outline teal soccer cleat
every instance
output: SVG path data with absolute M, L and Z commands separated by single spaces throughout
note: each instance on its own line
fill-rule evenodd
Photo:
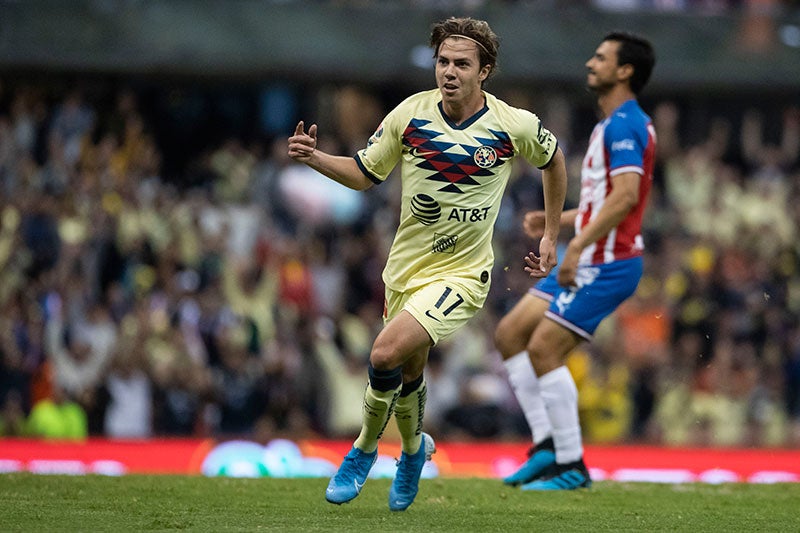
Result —
M 503 479 L 503 482 L 508 485 L 516 486 L 528 483 L 551 473 L 552 468 L 555 464 L 555 456 L 552 438 L 547 438 L 529 451 L 529 457 L 526 462 L 521 465 L 518 470 Z
M 331 503 L 338 504 L 346 503 L 358 496 L 372 467 L 377 459 L 377 450 L 367 454 L 354 446 L 345 457 L 337 472 L 331 479 L 326 490 L 326 500 Z
M 527 491 L 573 490 L 580 488 L 589 488 L 592 483 L 589 473 L 582 459 L 577 462 L 560 465 L 557 464 L 553 475 L 536 480 L 521 486 L 521 489 Z
M 402 452 L 401 457 L 397 464 L 397 473 L 392 483 L 389 495 L 389 508 L 393 511 L 404 511 L 412 504 L 417 494 L 421 472 L 426 461 L 431 459 L 432 454 L 435 453 L 435 443 L 430 435 L 422 432 L 422 441 L 419 449 L 415 454 L 411 455 Z

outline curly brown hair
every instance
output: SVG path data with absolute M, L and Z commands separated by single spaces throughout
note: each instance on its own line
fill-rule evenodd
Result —
M 434 51 L 434 58 L 438 57 L 439 49 L 443 41 L 449 37 L 466 38 L 478 43 L 480 66 L 490 65 L 489 77 L 496 71 L 499 39 L 486 21 L 465 17 L 459 18 L 451 17 L 433 24 L 430 39 L 430 45 Z

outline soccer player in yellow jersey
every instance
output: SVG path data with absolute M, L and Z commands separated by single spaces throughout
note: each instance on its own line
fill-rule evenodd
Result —
M 490 274 L 493 264 L 492 231 L 515 156 L 520 155 L 542 171 L 545 202 L 545 229 L 539 245 L 539 275 L 544 278 L 557 263 L 555 246 L 566 189 L 565 161 L 556 139 L 533 113 L 512 107 L 482 89 L 483 83 L 495 70 L 499 40 L 486 22 L 469 18 L 450 18 L 434 24 L 429 42 L 434 51 L 437 88 L 410 96 L 387 115 L 364 148 L 353 157 L 331 155 L 316 149 L 317 127 L 300 122 L 288 142 L 288 155 L 347 187 L 361 191 L 384 181 L 396 165 L 401 162 L 402 198 L 400 221 L 383 274 L 385 294 L 384 328 L 374 341 L 370 355 L 361 433 L 327 487 L 326 500 L 340 505 L 357 497 L 377 457 L 378 441 L 393 413 L 401 435 L 403 451 L 389 495 L 389 508 L 398 512 L 406 509 L 416 497 L 422 467 L 435 450 L 433 439 L 421 430 L 427 389 L 423 373 L 430 347 L 459 329 L 482 307 L 490 287 Z

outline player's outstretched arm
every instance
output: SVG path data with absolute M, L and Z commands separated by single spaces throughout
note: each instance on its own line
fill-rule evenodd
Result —
M 539 245 L 539 272 L 533 271 L 529 275 L 536 277 L 546 276 L 557 263 L 556 244 L 561 224 L 561 217 L 566 196 L 567 180 L 565 159 L 562 150 L 558 147 L 549 165 L 544 169 L 542 173 L 545 210 L 544 230 Z
M 304 129 L 304 122 L 300 120 L 293 134 L 288 140 L 288 155 L 294 160 L 305 164 L 331 179 L 349 188 L 356 190 L 366 190 L 374 184 L 360 169 L 352 157 L 332 155 L 317 149 L 317 124 L 312 124 L 306 133 Z

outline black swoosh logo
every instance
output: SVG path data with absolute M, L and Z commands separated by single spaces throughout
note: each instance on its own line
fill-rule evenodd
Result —
M 441 322 L 441 320 L 432 315 L 430 310 L 426 310 L 425 315 L 434 320 L 438 322 Z

